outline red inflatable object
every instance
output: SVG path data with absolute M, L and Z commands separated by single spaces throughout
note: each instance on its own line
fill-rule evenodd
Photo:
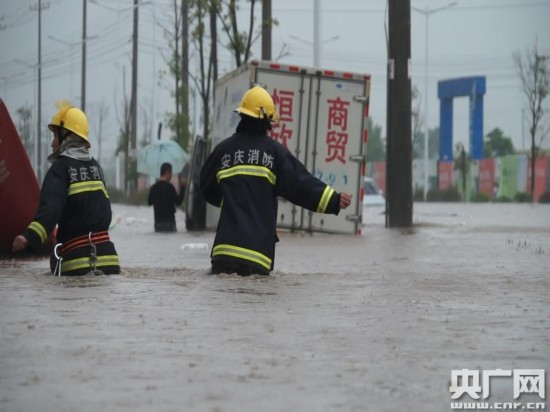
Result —
M 0 253 L 9 253 L 15 236 L 22 233 L 32 220 L 39 204 L 40 188 L 29 159 L 15 126 L 3 101 L 0 99 Z M 51 237 L 47 243 L 51 246 L 52 241 Z

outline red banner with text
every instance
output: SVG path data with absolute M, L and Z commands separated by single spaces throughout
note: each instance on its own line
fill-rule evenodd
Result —
M 453 167 L 454 161 L 440 161 L 438 164 L 438 186 L 440 190 L 445 190 L 451 188 L 453 185 Z

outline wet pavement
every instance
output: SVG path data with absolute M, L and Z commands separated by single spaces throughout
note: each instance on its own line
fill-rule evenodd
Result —
M 115 228 L 110 232 L 121 257 L 122 275 L 69 278 L 47 276 L 48 259 L 0 260 L 0 411 L 428 411 L 450 411 L 451 369 L 546 369 L 547 381 L 550 360 L 550 206 L 523 204 L 415 204 L 414 227 L 406 230 L 385 230 L 382 208 L 367 208 L 362 236 L 279 233 L 273 276 L 243 278 L 233 275 L 207 276 L 213 233 L 192 234 L 182 230 L 184 215 L 178 211 L 178 234 L 154 234 L 151 208 L 113 205 Z M 513 401 L 511 380 L 501 379 L 491 387 L 491 401 Z

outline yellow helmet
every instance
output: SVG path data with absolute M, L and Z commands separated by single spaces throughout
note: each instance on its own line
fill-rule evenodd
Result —
M 48 126 L 50 130 L 54 131 L 56 127 L 61 127 L 72 132 L 82 138 L 89 144 L 88 133 L 88 122 L 85 113 L 81 110 L 71 105 L 67 102 L 62 102 L 58 104 L 58 110 L 52 118 L 51 122 Z
M 262 119 L 266 119 L 272 122 L 277 122 L 279 119 L 279 115 L 276 109 L 271 95 L 263 87 L 255 86 L 244 93 L 239 107 L 234 110 L 235 112 L 256 118 Z

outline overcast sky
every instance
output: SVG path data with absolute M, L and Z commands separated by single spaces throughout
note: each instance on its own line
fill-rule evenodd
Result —
M 512 138 L 517 149 L 529 145 L 527 125 L 522 133 L 522 108 L 525 102 L 512 58 L 513 53 L 526 51 L 537 43 L 539 52 L 550 55 L 550 0 L 457 0 L 457 5 L 429 14 L 429 40 L 428 123 L 431 129 L 439 124 L 437 81 L 446 79 L 478 75 L 487 77 L 487 91 L 484 101 L 484 135 L 497 126 Z M 372 74 L 370 111 L 373 121 L 385 128 L 386 94 L 386 43 L 385 36 L 386 0 L 321 0 L 321 64 L 323 68 Z M 102 101 L 111 108 L 104 131 L 105 139 L 104 150 L 113 150 L 118 127 L 115 106 L 121 107 L 124 77 L 129 91 L 131 68 L 132 0 L 89 0 L 87 10 L 87 111 Z M 42 117 L 46 125 L 55 111 L 54 100 L 64 98 L 80 104 L 82 0 L 48 0 L 42 14 Z M 37 96 L 38 14 L 36 9 L 37 0 L 0 0 L 0 93 L 14 117 L 17 107 L 29 105 L 36 109 Z M 146 1 L 140 8 L 139 35 L 139 87 L 138 96 L 141 108 L 155 125 L 164 120 L 164 112 L 173 110 L 166 83 L 159 80 L 158 71 L 165 69 L 164 57 L 168 52 L 161 25 L 170 26 L 171 0 Z M 273 59 L 283 54 L 281 62 L 307 66 L 313 66 L 313 0 L 272 0 L 274 17 L 280 22 L 273 32 Z M 412 10 L 412 47 L 411 70 L 413 84 L 417 86 L 424 100 L 425 91 L 425 41 L 426 13 Z M 468 142 L 468 98 L 455 99 L 454 128 L 455 141 Z M 444 8 L 451 1 L 435 0 L 410 0 L 413 7 L 422 10 Z M 227 53 L 220 53 L 221 73 L 232 69 L 232 63 Z M 241 23 L 245 24 L 249 9 L 248 2 L 241 0 Z M 259 41 L 254 50 L 254 58 L 260 58 L 260 45 Z M 91 117 L 92 141 L 95 128 Z M 550 109 L 550 97 L 545 106 Z M 550 113 L 546 121 L 550 127 Z

